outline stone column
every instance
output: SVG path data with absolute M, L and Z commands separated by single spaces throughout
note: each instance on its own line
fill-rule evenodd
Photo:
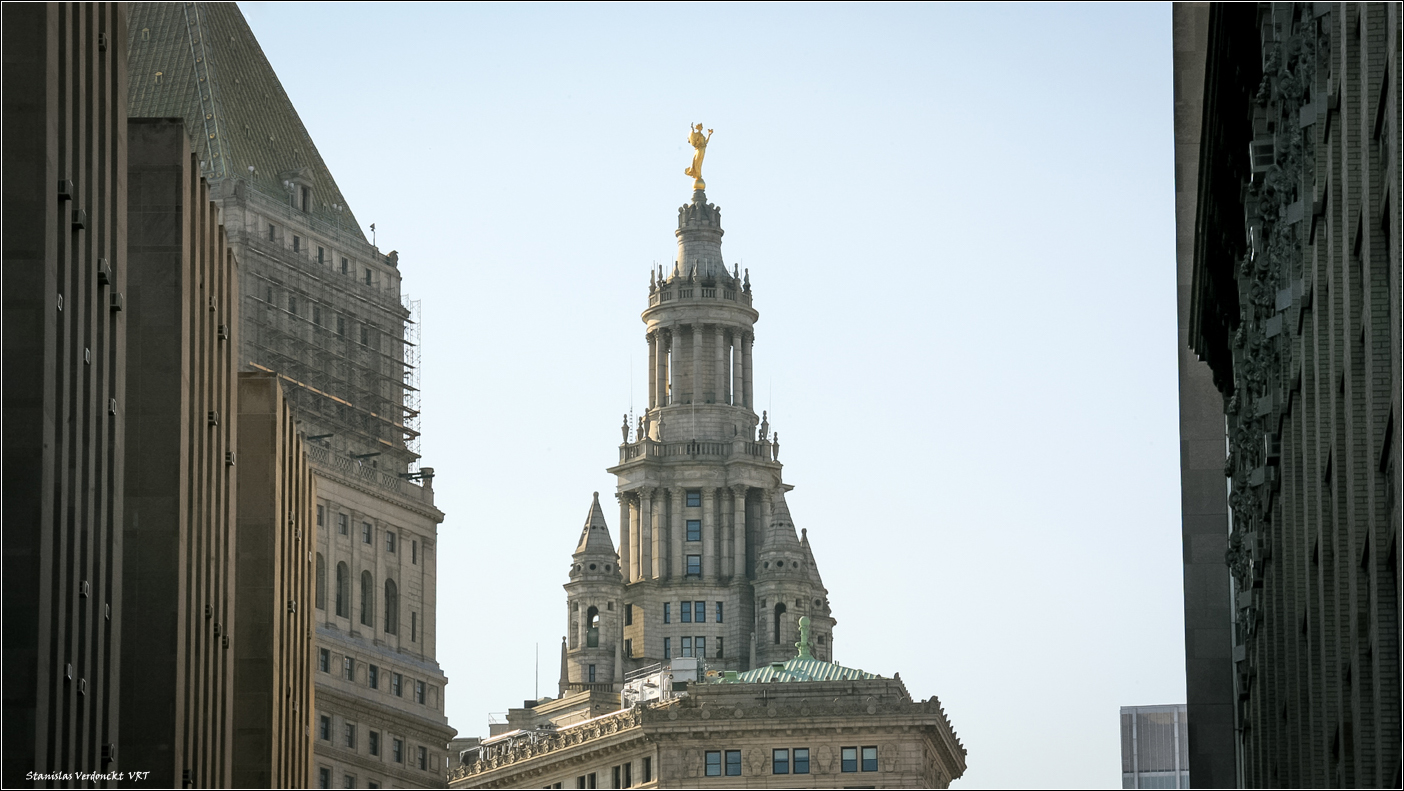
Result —
M 716 513 L 715 498 L 718 490 L 714 488 L 703 488 L 702 493 L 702 568 L 703 580 L 713 581 L 717 578 L 716 533 Z
M 628 527 L 627 532 L 626 568 L 624 577 L 627 582 L 637 581 L 637 571 L 639 567 L 639 544 L 641 516 L 636 493 L 631 492 L 625 494 L 629 515 L 626 523 Z
M 732 332 L 733 370 L 731 392 L 732 396 L 731 403 L 737 406 L 744 406 L 744 392 L 745 384 L 743 364 L 743 353 L 744 343 L 741 332 L 737 330 Z
M 671 491 L 672 497 L 672 512 L 670 516 L 670 539 L 671 547 L 668 570 L 670 579 L 680 580 L 684 578 L 685 572 L 683 557 L 683 541 L 685 529 L 685 516 L 683 506 L 684 489 L 674 487 Z
M 770 527 L 772 515 L 772 490 L 767 489 L 762 490 L 761 503 L 761 521 L 757 536 L 758 545 L 763 546 L 768 535 Z
M 747 540 L 746 507 L 747 486 L 740 484 L 732 485 L 734 512 L 733 537 L 734 573 L 736 577 L 743 579 L 747 578 Z
M 725 351 L 725 331 L 722 325 L 714 325 L 715 365 L 714 399 L 716 403 L 721 404 L 728 403 Z
M 652 554 L 653 508 L 653 500 L 654 490 L 650 488 L 639 489 L 640 503 L 640 509 L 638 553 L 638 564 L 635 570 L 635 579 L 640 580 L 652 578 L 651 562 Z
M 648 356 L 648 404 L 650 408 L 657 406 L 657 374 L 658 332 L 647 332 Z
M 661 579 L 665 572 L 664 564 L 667 556 L 666 538 L 665 534 L 667 509 L 667 496 L 664 490 L 660 489 L 654 504 L 657 510 L 657 515 L 653 522 L 651 540 L 651 553 L 648 561 L 650 572 L 649 576 L 653 579 Z
M 616 492 L 616 497 L 620 505 L 620 517 L 618 522 L 620 533 L 619 549 L 620 547 L 621 575 L 627 584 L 631 580 L 630 574 L 632 569 L 629 547 L 630 538 L 632 534 L 630 499 L 629 495 Z
M 656 346 L 656 362 L 654 374 L 656 391 L 656 397 L 655 406 L 659 407 L 666 406 L 668 402 L 667 380 L 668 376 L 668 339 L 666 331 L 659 329 L 654 332 L 657 337 Z
M 744 390 L 744 405 L 749 408 L 754 409 L 753 388 L 752 347 L 754 338 L 751 333 L 746 333 L 743 338 L 742 345 Z
M 695 322 L 692 326 L 693 347 L 692 352 L 692 392 L 691 403 L 701 403 L 703 399 L 702 374 L 702 359 L 704 355 L 702 348 L 702 335 L 703 325 Z M 697 436 L 698 432 L 694 426 L 692 435 Z

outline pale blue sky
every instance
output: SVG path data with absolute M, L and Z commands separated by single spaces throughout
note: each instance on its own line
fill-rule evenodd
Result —
M 902 677 L 915 697 L 938 695 L 968 751 L 969 772 L 954 787 L 1119 787 L 1118 706 L 1184 702 L 1177 456 L 1170 15 L 1169 5 L 650 5 L 560 6 L 240 4 L 359 220 L 377 225 L 382 250 L 398 249 L 407 293 L 423 299 L 424 464 L 434 466 L 440 508 L 438 658 L 448 675 L 447 712 L 461 734 L 485 734 L 487 716 L 533 695 L 533 646 L 542 646 L 541 694 L 554 694 L 568 561 L 593 491 L 612 492 L 620 415 L 645 399 L 643 323 L 650 263 L 672 260 L 677 207 L 689 198 L 687 123 L 716 128 L 705 166 L 709 198 L 723 208 L 724 258 L 749 268 L 760 318 L 755 346 L 756 398 L 780 433 L 796 526 L 807 528 L 838 620 L 834 648 L 841 663 Z

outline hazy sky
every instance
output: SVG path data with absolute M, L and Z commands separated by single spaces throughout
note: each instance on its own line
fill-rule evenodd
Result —
M 650 264 L 673 260 L 677 207 L 690 199 L 688 122 L 715 128 L 705 167 L 709 199 L 723 208 L 724 258 L 749 269 L 760 316 L 755 340 L 756 399 L 781 434 L 789 503 L 798 527 L 807 528 L 836 615 L 835 654 L 840 663 L 903 678 L 914 697 L 939 696 L 968 752 L 969 770 L 955 787 L 1119 787 L 1118 706 L 1184 702 L 1177 443 L 1170 6 L 1010 6 L 636 4 L 592 6 L 314 5 L 243 3 L 244 12 L 359 220 L 376 224 L 382 250 L 398 249 L 406 292 L 423 300 L 423 453 L 447 518 L 439 530 L 438 659 L 448 675 L 447 712 L 460 734 L 486 734 L 487 715 L 534 696 L 534 646 L 541 646 L 540 694 L 555 694 L 568 564 L 593 491 L 600 491 L 617 540 L 611 496 L 621 413 L 646 401 L 644 310 Z

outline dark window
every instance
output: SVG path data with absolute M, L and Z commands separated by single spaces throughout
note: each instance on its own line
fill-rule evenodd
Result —
M 268 227 L 268 241 L 275 241 L 276 226 L 270 224 Z
M 345 775 L 343 782 L 344 783 L 343 788 L 348 789 L 354 789 L 356 786 L 355 777 L 352 775 Z
M 375 781 L 368 781 L 368 789 L 379 789 L 380 785 Z
M 344 256 L 341 260 L 341 274 L 349 274 L 349 259 Z
M 361 575 L 361 595 L 360 624 L 367 626 L 373 626 L 373 616 L 374 608 L 373 603 L 374 585 L 372 576 L 370 571 L 366 570 Z
M 399 763 L 403 763 L 403 743 L 401 739 L 396 738 L 392 740 L 392 757 L 394 762 Z
M 366 268 L 364 272 L 364 281 L 365 285 L 372 285 L 372 271 L 370 268 Z
M 680 601 L 681 614 L 680 621 L 683 623 L 692 623 L 692 602 L 688 601 Z
M 575 788 L 580 789 L 586 788 L 586 777 L 583 775 L 577 777 L 576 782 Z
M 686 541 L 691 542 L 696 542 L 701 540 L 701 524 L 700 520 L 691 520 L 686 520 Z
M 696 576 L 700 576 L 701 572 L 701 555 L 687 555 L 686 562 L 686 571 L 687 575 Z
M 300 252 L 300 237 L 294 234 L 293 239 L 293 248 L 294 252 Z
M 773 613 L 773 642 L 780 645 L 781 639 L 782 616 L 786 611 L 786 605 L 782 602 L 775 605 Z
M 629 658 L 633 658 L 632 639 L 625 639 L 624 655 Z
M 316 558 L 316 577 L 315 604 L 318 609 L 325 609 L 326 566 L 324 557 L 321 553 L 317 553 Z
M 300 188 L 301 202 L 301 210 L 304 212 L 309 212 L 311 205 L 311 192 L 310 188 L 304 186 Z
M 417 564 L 417 541 L 412 539 L 412 547 L 411 560 L 412 564 Z
M 372 525 L 368 522 L 363 522 L 363 543 L 369 544 L 372 543 L 373 533 Z
M 396 534 L 388 530 L 386 534 L 387 540 L 387 552 L 394 553 L 396 550 Z
M 417 612 L 411 611 L 411 642 L 417 642 Z
M 864 746 L 862 749 L 862 764 L 861 768 L 863 772 L 874 772 L 878 771 L 878 748 L 875 746 Z
M 700 623 L 705 622 L 705 601 L 696 601 L 694 604 L 694 612 L 695 622 Z
M 380 753 L 379 740 L 380 733 L 373 731 L 368 732 L 368 746 L 369 754 L 373 756 L 379 756 Z
M 597 787 L 597 774 L 593 772 L 586 775 L 586 788 L 593 789 Z
M 624 620 L 626 626 L 633 624 L 633 605 L 629 603 L 624 606 Z
M 330 663 L 329 659 L 330 655 L 329 649 L 323 648 L 319 649 L 318 662 L 319 670 L 322 672 L 329 672 L 329 667 Z
M 628 788 L 633 786 L 632 771 L 633 762 L 630 762 L 622 765 L 623 775 L 623 787 Z
M 318 326 L 321 326 L 322 322 L 320 305 L 313 304 L 313 323 Z
M 344 514 L 338 514 L 338 527 L 340 535 L 349 535 L 349 515 L 342 513 Z
M 425 703 L 425 682 L 421 680 L 415 680 L 415 701 L 421 705 Z
M 336 570 L 335 614 L 340 617 L 349 617 L 349 573 L 345 562 L 338 562 Z
M 325 263 L 325 251 L 323 247 L 319 246 L 318 249 L 317 260 L 319 264 Z
M 372 664 L 368 666 L 368 686 L 373 689 L 378 689 L 379 667 L 373 664 Z
M 403 678 L 401 674 L 397 673 L 392 673 L 392 682 L 391 689 L 393 694 L 398 697 L 402 695 L 402 682 Z
M 698 636 L 694 638 L 695 656 L 699 658 L 705 658 L 706 654 L 706 638 L 703 636 Z
M 847 773 L 858 772 L 858 763 L 857 756 L 858 752 L 856 747 L 841 747 L 841 771 Z
M 717 637 L 717 645 L 716 658 L 724 658 L 724 637 Z
M 726 776 L 741 776 L 742 772 L 741 757 L 741 751 L 737 750 L 729 750 L 725 752 Z
M 385 585 L 385 632 L 389 634 L 398 634 L 398 601 L 397 588 L 393 580 L 387 579 Z
M 344 657 L 343 664 L 344 675 L 346 679 L 354 681 L 354 659 L 350 657 Z
M 809 774 L 809 748 L 795 748 L 793 751 L 793 774 Z
M 319 725 L 319 737 L 321 740 L 330 741 L 331 719 L 329 715 L 321 715 Z
M 663 623 L 666 624 L 671 623 L 671 603 L 663 603 Z
M 297 303 L 297 298 L 293 295 L 289 295 L 288 300 L 288 311 L 296 316 L 298 312 Z
M 690 490 L 686 492 L 686 503 L 687 507 L 701 507 L 701 494 L 700 490 Z
M 612 768 L 612 788 L 623 788 L 622 781 L 622 767 L 617 765 Z
M 788 749 L 773 749 L 772 754 L 773 774 L 781 775 L 790 773 L 790 758 Z
M 418 766 L 420 770 L 428 770 L 427 750 L 424 746 L 417 747 Z
M 363 345 L 369 345 L 369 335 L 368 328 L 363 326 L 360 330 L 360 343 Z
M 325 510 L 323 505 L 318 505 L 316 513 L 316 523 L 319 527 L 324 525 L 324 512 Z
M 642 773 L 643 775 L 642 782 L 646 784 L 652 781 L 652 770 L 651 757 L 643 757 Z
M 596 679 L 596 664 L 589 664 L 588 667 L 588 679 L 587 679 L 589 683 L 595 683 Z
M 342 336 L 346 335 L 345 334 L 345 318 L 338 315 L 336 324 L 337 328 L 337 333 Z
M 724 623 L 723 614 L 723 602 L 719 601 L 716 602 L 715 619 L 715 623 Z
M 691 637 L 685 636 L 681 638 L 681 657 L 693 657 L 692 641 Z
M 345 723 L 345 746 L 354 749 L 356 746 L 356 725 L 349 723 Z
M 330 787 L 331 769 L 324 767 L 318 769 L 319 779 L 319 787 L 323 789 L 329 789 Z
M 665 637 L 663 641 L 663 658 L 668 659 L 672 658 L 671 649 L 671 638 Z
M 722 753 L 719 751 L 707 751 L 705 754 L 705 772 L 706 776 L 721 776 L 722 772 Z

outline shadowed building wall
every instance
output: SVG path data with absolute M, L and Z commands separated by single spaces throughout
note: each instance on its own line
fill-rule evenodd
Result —
M 119 725 L 117 698 L 121 637 L 123 424 L 126 416 L 123 296 L 126 278 L 126 33 L 124 5 L 113 3 L 4 4 L 3 134 L 4 622 L 4 733 L 3 786 L 22 785 L 29 771 L 89 771 L 113 768 Z
M 217 787 L 231 785 L 233 657 L 230 626 L 234 617 L 234 471 L 237 273 L 218 215 L 192 154 L 182 119 L 134 119 L 129 122 L 128 352 L 123 601 L 124 616 L 122 700 L 126 768 L 152 771 L 151 785 Z

